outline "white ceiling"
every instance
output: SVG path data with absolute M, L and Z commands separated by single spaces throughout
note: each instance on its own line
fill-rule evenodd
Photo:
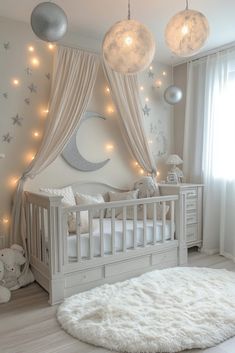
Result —
M 127 0 L 54 0 L 54 2 L 63 8 L 68 16 L 69 24 L 69 30 L 73 32 L 79 32 L 81 36 L 91 37 L 97 39 L 101 42 L 105 33 L 112 24 L 121 19 L 127 18 Z M 185 8 L 185 0 L 131 0 L 131 16 L 148 26 L 155 36 L 157 46 L 156 57 L 158 61 L 171 63 L 172 61 L 178 62 L 183 60 L 172 57 L 164 42 L 164 29 L 169 19 L 176 13 Z M 202 51 L 206 51 L 235 41 L 235 25 L 234 21 L 235 13 L 235 0 L 189 0 L 189 7 L 202 12 L 208 19 L 210 26 L 210 35 L 207 43 Z M 36 5 L 42 1 L 38 0 L 0 0 L 0 16 L 16 19 L 29 23 L 31 12 Z

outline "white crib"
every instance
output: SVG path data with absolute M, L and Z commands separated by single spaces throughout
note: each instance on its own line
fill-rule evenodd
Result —
M 27 239 L 31 268 L 38 283 L 48 291 L 50 304 L 56 304 L 71 295 L 105 283 L 111 283 L 129 278 L 151 270 L 187 264 L 187 251 L 185 237 L 183 230 L 183 207 L 176 195 L 164 196 L 142 199 L 111 202 L 106 202 L 101 204 L 78 206 L 63 208 L 61 204 L 61 196 L 50 196 L 44 193 L 26 192 L 26 207 Z M 76 233 L 68 235 L 67 217 L 69 212 L 75 212 L 78 225 L 81 211 L 88 211 L 89 219 L 89 234 L 81 234 L 79 224 Z M 101 183 L 92 183 L 82 182 L 72 185 L 74 192 L 78 191 L 89 194 L 104 193 L 110 190 L 122 191 Z M 161 220 L 157 220 L 157 206 L 160 202 L 162 204 L 163 216 Z M 118 221 L 115 217 L 115 211 L 118 207 L 123 211 L 123 219 Z M 153 208 L 153 219 L 147 219 L 147 208 L 151 204 Z M 143 212 L 143 220 L 137 220 L 137 208 L 141 205 Z M 126 219 L 127 207 L 133 208 L 133 219 Z M 166 205 L 170 206 L 170 217 L 166 220 L 164 209 Z M 111 209 L 111 218 L 105 219 L 105 213 L 107 209 Z M 93 231 L 94 222 L 98 222 L 98 230 Z M 93 213 L 99 211 L 99 218 L 94 219 Z

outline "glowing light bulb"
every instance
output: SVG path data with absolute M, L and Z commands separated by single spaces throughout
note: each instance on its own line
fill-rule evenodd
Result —
M 9 179 L 9 184 L 11 187 L 15 187 L 16 183 L 17 185 L 18 179 L 17 177 L 13 177 Z
M 143 91 L 144 89 L 144 87 L 142 86 L 140 86 L 140 90 Z
M 139 165 L 138 162 L 135 162 L 135 166 L 138 166 Z
M 142 169 L 140 169 L 140 174 L 143 175 L 144 174 L 144 170 Z
M 114 113 L 114 108 L 112 106 L 108 106 L 107 108 L 107 112 L 110 114 Z
M 148 143 L 151 144 L 153 143 L 153 140 L 149 140 Z
M 127 46 L 131 46 L 133 42 L 133 38 L 131 36 L 127 36 L 124 40 Z
M 153 66 L 151 66 L 150 65 L 149 70 L 153 70 Z
M 145 102 L 149 102 L 149 98 L 147 96 L 145 99 Z
M 36 130 L 33 134 L 33 136 L 37 138 L 38 136 L 39 138 L 39 132 L 37 131 Z
M 111 151 L 115 148 L 114 147 L 113 144 L 106 144 L 106 150 Z
M 19 80 L 15 78 L 15 79 L 12 80 L 13 84 L 16 86 L 20 85 L 19 84 Z
M 29 52 L 34 52 L 34 50 L 35 50 L 33 46 L 29 46 L 28 49 Z
M 106 93 L 110 93 L 110 88 L 109 87 L 105 87 L 107 88 L 105 89 Z
M 9 219 L 5 217 L 3 217 L 2 222 L 4 224 L 8 224 L 9 223 Z
M 168 75 L 167 74 L 166 71 L 163 71 L 162 74 L 164 76 Z
M 31 62 L 33 66 L 39 66 L 39 59 L 35 57 L 31 59 Z
M 155 82 L 158 89 L 159 88 L 162 86 L 162 81 L 160 80 L 158 80 Z
M 52 50 L 54 49 L 55 45 L 54 46 L 51 42 L 50 44 L 49 42 L 48 47 L 51 51 Z
M 189 30 L 188 25 L 184 24 L 181 30 L 182 34 L 185 35 L 189 33 Z
M 158 170 L 157 175 L 158 176 L 160 176 L 160 172 Z

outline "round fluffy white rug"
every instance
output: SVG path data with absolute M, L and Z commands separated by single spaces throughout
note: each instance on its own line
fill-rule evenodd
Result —
M 58 321 L 67 332 L 82 341 L 109 349 L 124 352 L 136 353 L 143 352 L 176 352 L 187 349 L 198 348 L 207 348 L 235 335 L 235 273 L 224 270 L 219 270 L 204 268 L 173 268 L 148 273 L 136 278 L 115 284 L 102 286 L 68 298 L 59 308 L 57 314 Z

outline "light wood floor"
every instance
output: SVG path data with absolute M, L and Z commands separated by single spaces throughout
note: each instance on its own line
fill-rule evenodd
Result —
M 56 310 L 56 306 L 52 307 L 47 304 L 48 297 L 47 293 L 40 288 L 36 283 L 27 287 L 13 292 L 11 301 L 0 306 L 0 353 L 111 353 L 104 349 L 95 347 L 81 342 L 73 338 L 60 329 L 55 317 Z M 218 255 L 208 256 L 195 252 L 191 252 L 189 258 L 189 266 L 194 266 L 218 268 L 225 268 L 229 270 L 235 271 L 235 264 Z M 184 353 L 235 353 L 235 336 L 234 338 L 224 342 L 216 347 L 204 350 L 198 350 L 184 351 Z

